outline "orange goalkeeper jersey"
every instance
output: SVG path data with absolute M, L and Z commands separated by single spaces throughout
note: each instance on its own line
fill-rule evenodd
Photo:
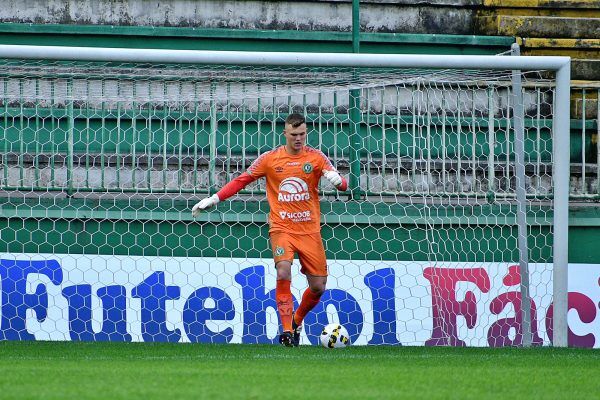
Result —
M 307 146 L 297 155 L 291 155 L 287 153 L 284 145 L 263 154 L 253 162 L 247 171 L 254 178 L 266 177 L 266 184 L 267 198 L 270 208 L 269 220 L 270 232 L 278 231 L 299 234 L 308 234 L 320 232 L 320 207 L 318 193 L 318 184 L 323 171 L 336 170 L 327 157 L 320 151 Z

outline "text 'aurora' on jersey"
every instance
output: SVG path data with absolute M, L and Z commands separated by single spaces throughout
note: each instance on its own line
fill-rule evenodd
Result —
M 279 188 L 278 201 L 283 202 L 292 202 L 305 201 L 310 200 L 310 196 L 308 187 L 307 183 L 303 180 L 299 178 L 295 177 L 290 177 L 285 179 L 280 183 Z

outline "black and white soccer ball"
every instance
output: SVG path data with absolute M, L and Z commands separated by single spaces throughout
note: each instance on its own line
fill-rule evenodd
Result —
M 351 344 L 349 335 L 346 329 L 341 325 L 337 323 L 332 323 L 325 326 L 320 336 L 320 342 L 324 348 L 343 348 L 348 346 Z

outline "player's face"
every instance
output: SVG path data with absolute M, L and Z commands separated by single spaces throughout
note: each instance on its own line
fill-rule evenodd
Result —
M 307 136 L 307 128 L 306 124 L 302 124 L 297 127 L 293 127 L 292 125 L 286 125 L 284 131 L 284 135 L 286 139 L 286 146 L 290 151 L 295 152 L 300 152 L 305 145 Z

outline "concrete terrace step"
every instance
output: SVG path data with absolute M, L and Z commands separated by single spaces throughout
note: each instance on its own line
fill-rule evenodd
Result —
M 497 29 L 494 34 L 509 36 L 540 38 L 561 38 L 578 39 L 589 38 L 591 39 L 600 38 L 600 18 L 583 18 L 561 17 L 518 16 L 513 16 L 501 15 L 497 17 Z
M 577 59 L 572 61 L 572 79 L 586 79 L 596 81 L 600 81 L 600 60 L 593 60 Z
M 506 8 L 530 9 L 537 10 L 551 9 L 556 11 L 565 10 L 600 10 L 600 0 L 483 0 L 483 7 Z
M 544 55 L 569 56 L 573 59 L 572 70 L 572 78 L 585 80 L 596 81 L 600 80 L 600 0 L 571 0 L 567 1 L 549 0 L 484 0 L 481 9 L 477 12 L 476 25 L 477 33 L 490 35 L 513 36 L 521 46 L 521 55 Z
M 600 60 L 600 39 L 565 39 L 543 38 L 532 38 L 527 37 L 518 39 L 521 49 L 522 54 L 531 55 L 558 55 L 569 56 L 576 59 Z
M 572 80 L 571 85 L 571 118 L 591 120 L 597 120 L 599 117 L 600 104 L 598 102 L 600 95 L 600 81 L 586 81 Z M 592 136 L 592 141 L 595 146 L 598 139 L 597 133 Z M 596 130 L 600 129 L 600 126 L 596 126 Z
M 535 38 L 523 38 L 519 40 L 521 47 L 521 53 L 524 55 L 553 55 L 568 56 L 572 57 L 572 78 L 595 81 L 600 81 L 600 39 L 557 39 Z
M 580 31 L 589 29 L 596 30 L 597 23 L 593 21 L 574 22 L 573 20 L 592 20 L 600 18 L 600 0 L 577 0 L 563 1 L 541 0 L 484 0 L 481 8 L 477 10 L 475 20 L 475 32 L 479 34 L 497 35 L 504 31 L 503 35 L 514 36 L 545 37 L 565 37 L 564 35 L 546 34 L 547 31 L 558 31 L 565 27 L 565 32 L 572 32 L 576 27 Z M 550 20 L 549 25 L 545 19 L 537 20 L 533 17 L 550 18 L 567 18 L 564 21 Z M 530 33 L 524 32 L 514 32 L 522 27 L 526 29 L 531 29 Z M 568 37 L 595 37 L 593 36 L 572 36 Z M 555 27 L 554 22 L 561 25 Z M 541 33 L 534 33 L 534 29 Z

